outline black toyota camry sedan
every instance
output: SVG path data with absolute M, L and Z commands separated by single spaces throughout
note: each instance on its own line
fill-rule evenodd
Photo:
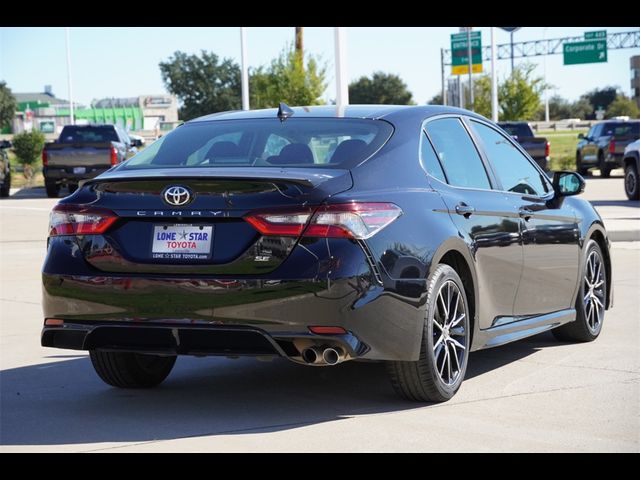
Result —
M 445 401 L 453 396 L 462 384 L 471 351 L 498 346 L 549 330 L 561 341 L 591 342 L 600 335 L 606 310 L 612 305 L 612 276 L 608 237 L 601 218 L 588 202 L 574 196 L 584 191 L 584 180 L 575 172 L 556 172 L 552 181 L 507 133 L 485 118 L 464 110 L 435 106 L 369 106 L 289 108 L 282 104 L 279 109 L 216 114 L 185 123 L 127 161 L 88 182 L 55 206 L 51 214 L 48 250 L 43 269 L 44 346 L 88 350 L 97 374 L 109 385 L 128 388 L 156 386 L 168 376 L 178 355 L 280 356 L 302 365 L 331 366 L 350 360 L 385 361 L 393 387 L 405 398 L 420 401 Z

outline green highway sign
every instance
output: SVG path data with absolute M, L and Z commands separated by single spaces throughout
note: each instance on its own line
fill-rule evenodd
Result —
M 604 39 L 605 41 L 607 37 L 607 33 L 606 29 L 601 31 L 597 31 L 585 32 L 584 37 L 585 40 L 596 40 L 596 39 L 600 40 Z
M 452 74 L 457 75 L 468 74 L 468 64 L 469 62 L 468 55 L 467 32 L 451 34 L 451 47 L 452 69 Z M 474 31 L 470 33 L 472 56 L 472 73 L 482 73 L 482 56 L 481 31 Z
M 607 44 L 606 40 L 588 40 L 579 42 L 565 43 L 563 47 L 564 65 L 607 62 Z

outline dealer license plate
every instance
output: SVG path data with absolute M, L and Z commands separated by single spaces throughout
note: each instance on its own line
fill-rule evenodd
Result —
M 177 225 L 158 225 L 154 226 L 152 249 L 152 257 L 162 259 L 194 259 L 198 260 L 211 258 L 211 249 L 213 234 L 213 226 L 183 225 L 179 224 Z

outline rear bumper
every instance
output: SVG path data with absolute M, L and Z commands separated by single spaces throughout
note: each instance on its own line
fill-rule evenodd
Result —
M 42 346 L 88 350 L 93 348 L 142 352 L 156 351 L 166 354 L 217 355 L 280 355 L 300 362 L 302 350 L 311 346 L 339 346 L 351 358 L 378 360 L 414 360 L 418 358 L 424 322 L 423 290 L 409 280 L 400 285 L 388 280 L 383 272 L 374 271 L 362 249 L 357 243 L 344 240 L 333 240 L 295 248 L 289 257 L 274 272 L 252 278 L 202 275 L 118 274 L 101 272 L 88 264 L 75 248 L 75 242 L 57 237 L 51 240 L 43 271 L 43 317 L 65 320 L 63 327 L 45 327 L 42 333 Z M 342 335 L 317 335 L 310 332 L 309 326 L 338 326 L 348 332 Z M 303 269 L 303 254 L 318 264 Z M 306 278 L 295 278 L 303 270 Z M 325 260 L 329 248 L 332 258 Z
M 610 164 L 614 164 L 618 167 L 622 167 L 623 165 L 623 159 L 624 155 L 622 154 L 615 154 L 607 153 L 605 157 L 605 159 L 606 163 Z
M 77 182 L 81 180 L 90 179 L 95 177 L 109 170 L 112 167 L 93 167 L 87 166 L 85 173 L 74 173 L 74 167 L 64 167 L 48 166 L 43 168 L 43 176 L 48 180 Z
M 543 156 L 541 157 L 532 157 L 537 164 L 546 172 L 548 168 L 549 157 L 545 157 Z

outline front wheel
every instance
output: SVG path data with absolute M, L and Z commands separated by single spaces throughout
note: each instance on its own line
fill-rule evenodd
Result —
M 394 361 L 388 363 L 388 370 L 391 382 L 395 390 L 401 396 L 412 401 L 443 402 L 453 397 L 460 387 L 466 372 L 471 337 L 468 302 L 463 283 L 454 269 L 447 265 L 441 263 L 429 278 L 426 309 L 426 316 L 419 358 L 415 361 Z
M 105 383 L 120 388 L 147 388 L 154 387 L 163 382 L 173 368 L 176 360 L 176 356 L 164 356 L 126 352 L 114 352 L 90 350 L 90 357 L 96 372 Z
M 57 198 L 59 195 L 60 189 L 60 185 L 58 185 L 55 181 L 51 181 L 45 180 L 45 187 L 46 193 L 49 198 Z
M 11 181 L 11 174 L 7 173 L 5 177 L 3 185 L 0 188 L 0 197 L 5 198 L 9 197 L 10 195 Z
M 576 320 L 551 331 L 558 340 L 569 342 L 589 342 L 595 340 L 600 334 L 604 320 L 607 295 L 607 288 L 606 267 L 602 250 L 596 241 L 590 240 L 587 245 L 583 268 L 583 274 L 576 303 Z
M 580 152 L 576 152 L 576 170 L 580 175 L 585 176 L 588 174 L 589 170 L 588 168 L 582 166 L 582 157 Z
M 638 175 L 638 171 L 636 165 L 631 163 L 626 166 L 625 171 L 625 192 L 629 200 L 640 200 L 640 185 Z
M 609 178 L 612 167 L 606 163 L 605 158 L 603 152 L 600 152 L 598 156 L 599 164 L 600 176 L 603 178 Z

